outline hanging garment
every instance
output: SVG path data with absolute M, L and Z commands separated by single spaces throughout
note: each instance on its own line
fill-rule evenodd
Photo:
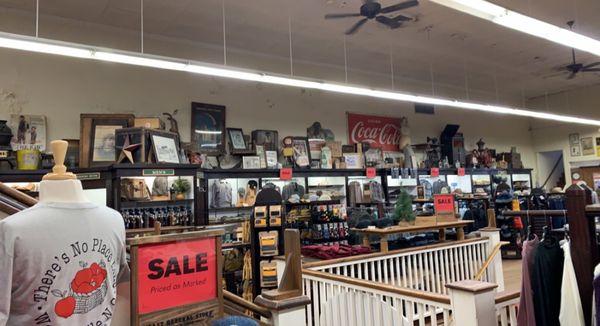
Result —
M 356 181 L 353 181 L 348 184 L 348 196 L 349 206 L 354 207 L 352 206 L 356 206 L 356 203 L 362 203 L 363 199 L 362 188 L 360 183 Z
M 305 190 L 304 186 L 300 185 L 297 182 L 293 181 L 284 186 L 282 190 L 282 200 L 287 201 L 291 196 L 295 194 L 301 198 L 305 195 Z
M 223 180 L 215 180 L 211 186 L 210 191 L 211 196 L 210 199 L 210 203 L 211 208 L 215 208 L 232 207 L 232 189 L 230 185 L 227 181 Z
M 585 324 L 582 307 L 578 286 L 570 251 L 570 242 L 565 240 L 561 246 L 564 253 L 564 259 L 561 292 L 561 301 L 559 319 L 561 326 L 584 326 Z
M 534 265 L 531 275 L 531 286 L 534 294 L 533 297 L 536 326 L 556 326 L 560 325 L 559 318 L 561 299 L 561 288 L 564 257 L 563 251 L 560 247 L 558 240 L 549 236 L 550 238 L 541 241 L 535 252 Z
M 521 293 L 517 319 L 517 326 L 536 326 L 535 319 L 535 315 L 533 299 L 533 293 L 531 285 L 531 275 L 534 265 L 535 252 L 539 244 L 539 239 L 534 233 L 534 239 L 525 241 L 524 240 L 522 254 L 522 274 Z
M 385 202 L 385 197 L 382 186 L 381 184 L 375 181 L 371 181 L 369 184 L 369 189 L 371 193 L 371 202 L 376 202 L 381 203 Z
M 600 325 L 600 314 L 597 313 L 600 309 L 600 264 L 598 264 L 595 268 L 594 272 L 593 289 L 594 287 L 593 295 L 594 301 L 592 309 L 592 322 L 595 326 Z

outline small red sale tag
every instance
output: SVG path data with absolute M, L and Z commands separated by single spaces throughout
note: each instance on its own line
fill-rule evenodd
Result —
M 367 169 L 366 167 L 366 177 L 370 179 L 371 179 L 375 178 L 376 174 L 376 169 L 372 167 L 368 167 Z
M 283 168 L 281 169 L 280 170 L 280 180 L 291 180 L 293 172 L 292 173 L 292 168 Z
M 438 177 L 439 175 L 439 168 L 431 168 L 430 175 L 432 177 Z
M 458 168 L 457 171 L 458 176 L 465 176 L 465 168 Z

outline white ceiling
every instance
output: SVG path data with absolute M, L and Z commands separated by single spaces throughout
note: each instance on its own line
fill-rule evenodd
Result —
M 570 81 L 562 76 L 553 76 L 555 67 L 570 63 L 570 49 L 495 25 L 489 22 L 440 6 L 426 0 L 422 0 L 420 5 L 402 12 L 417 17 L 419 21 L 407 23 L 402 29 L 390 30 L 371 20 L 359 32 L 347 38 L 348 65 L 352 69 L 371 72 L 375 75 L 386 76 L 390 74 L 390 52 L 393 53 L 394 73 L 400 85 L 402 78 L 430 83 L 433 71 L 434 83 L 476 88 L 513 95 L 530 97 L 600 83 L 600 74 L 581 75 Z M 343 34 L 358 18 L 323 20 L 324 13 L 358 12 L 362 0 L 225 0 L 227 48 L 274 56 L 289 57 L 288 19 L 291 18 L 293 54 L 294 60 L 336 66 L 344 65 Z M 144 33 L 196 42 L 215 47 L 223 46 L 222 0 L 144 0 Z M 40 11 L 43 17 L 55 16 L 136 31 L 140 30 L 140 0 L 40 0 Z M 569 20 L 576 20 L 575 31 L 600 40 L 600 0 L 495 0 L 498 4 L 562 27 Z M 0 0 L 0 7 L 33 14 L 35 0 Z M 600 59 L 578 51 L 578 61 L 585 63 Z M 380 0 L 383 5 L 394 4 L 402 0 Z M 40 35 L 44 36 L 44 19 L 40 19 Z

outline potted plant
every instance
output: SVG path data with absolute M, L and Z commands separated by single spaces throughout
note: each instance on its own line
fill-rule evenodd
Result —
M 182 200 L 186 198 L 186 194 L 190 191 L 191 187 L 191 186 L 190 182 L 186 179 L 179 178 L 173 182 L 172 187 L 173 191 L 175 194 L 175 198 L 178 200 Z
M 402 190 L 395 204 L 394 218 L 399 225 L 403 226 L 414 225 L 415 223 L 416 216 L 412 208 L 412 199 L 408 192 L 404 190 Z

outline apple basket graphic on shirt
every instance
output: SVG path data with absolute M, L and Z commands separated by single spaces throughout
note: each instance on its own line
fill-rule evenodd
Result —
M 62 292 L 56 289 L 52 290 L 52 294 L 61 298 L 55 305 L 55 314 L 64 318 L 68 318 L 73 314 L 84 314 L 90 311 L 102 303 L 108 291 L 108 286 L 106 265 L 102 259 L 99 264 L 95 262 L 88 267 L 87 263 L 80 261 L 81 269 L 76 273 L 70 284 L 69 290 Z

